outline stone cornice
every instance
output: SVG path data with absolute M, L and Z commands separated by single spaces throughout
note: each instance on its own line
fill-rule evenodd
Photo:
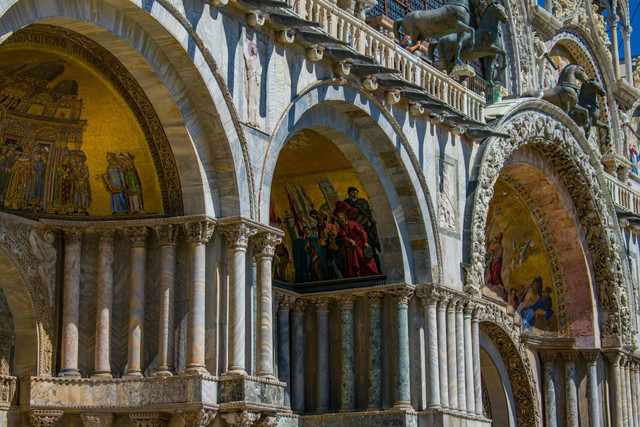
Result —
M 64 230 L 74 228 L 88 230 L 121 229 L 119 228 L 146 226 L 153 227 L 172 224 L 179 225 L 195 221 L 206 221 L 216 223 L 217 219 L 207 215 L 191 215 L 187 216 L 181 216 L 161 218 L 139 219 L 114 220 L 94 221 L 57 220 L 51 219 L 41 219 L 39 222 L 48 228 L 59 230 Z

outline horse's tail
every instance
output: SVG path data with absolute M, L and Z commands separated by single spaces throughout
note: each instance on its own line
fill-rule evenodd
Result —
M 428 56 L 430 61 L 433 62 L 435 61 L 435 51 L 438 47 L 438 43 L 433 42 L 428 44 Z
M 400 19 L 395 20 L 393 24 L 393 31 L 395 38 L 397 42 L 401 42 L 401 39 L 399 30 L 403 23 L 404 18 L 400 18 Z

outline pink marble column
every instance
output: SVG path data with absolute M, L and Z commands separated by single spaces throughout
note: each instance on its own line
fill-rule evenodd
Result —
M 98 283 L 96 315 L 96 339 L 95 364 L 93 377 L 102 378 L 111 378 L 110 355 L 110 327 L 112 307 L 113 283 L 114 234 L 114 230 L 102 230 L 98 232 L 99 239 L 98 268 Z
M 148 231 L 146 226 L 128 228 L 127 231 L 130 241 L 130 291 L 128 350 L 128 360 L 125 377 L 142 377 L 142 342 L 144 323 L 144 307 L 146 275 L 146 239 Z
M 209 221 L 194 221 L 185 223 L 185 231 L 189 249 L 189 261 L 187 277 L 187 287 L 189 307 L 188 316 L 187 351 L 187 361 L 185 373 L 192 373 L 209 374 L 205 366 L 205 316 L 206 254 L 206 244 L 213 234 L 214 224 Z
M 160 246 L 161 254 L 160 266 L 161 272 L 160 286 L 161 292 L 159 333 L 158 338 L 159 345 L 158 358 L 158 367 L 154 375 L 157 376 L 171 376 L 174 368 L 173 363 L 174 341 L 173 333 L 174 315 L 174 292 L 175 284 L 177 237 L 181 226 L 174 224 L 158 225 L 155 228 L 156 235 Z
M 78 368 L 78 338 L 80 279 L 81 248 L 82 238 L 82 232 L 74 229 L 65 231 L 65 247 L 64 270 L 63 299 L 62 328 L 62 344 L 61 367 L 60 376 L 67 377 L 79 377 L 80 375 Z

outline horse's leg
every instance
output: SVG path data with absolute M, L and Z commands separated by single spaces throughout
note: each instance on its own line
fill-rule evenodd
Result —
M 487 74 L 485 77 L 490 87 L 494 87 L 493 77 L 495 68 L 496 60 L 496 56 L 492 56 L 488 58 Z
M 461 64 L 460 55 L 462 48 L 464 40 L 464 34 L 468 32 L 473 42 L 475 39 L 475 30 L 471 27 L 464 23 L 458 20 L 457 25 L 457 48 L 455 58 L 455 64 Z

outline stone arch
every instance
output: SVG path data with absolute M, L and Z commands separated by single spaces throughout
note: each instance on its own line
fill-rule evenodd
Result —
M 600 309 L 609 313 L 609 318 L 601 327 L 603 346 L 627 344 L 632 341 L 627 297 L 625 290 L 628 286 L 628 274 L 623 263 L 620 230 L 615 220 L 616 216 L 610 197 L 603 191 L 602 167 L 594 151 L 573 121 L 556 107 L 544 101 L 534 100 L 521 103 L 514 107 L 497 123 L 496 130 L 509 134 L 511 138 L 490 138 L 485 142 L 484 151 L 478 157 L 478 185 L 475 191 L 471 222 L 470 267 L 467 277 L 467 284 L 477 292 L 483 280 L 485 248 L 484 236 L 489 203 L 493 195 L 493 187 L 506 162 L 517 149 L 526 146 L 537 151 L 546 158 L 567 188 L 575 206 L 582 228 L 591 232 L 586 239 L 592 263 Z
M 348 147 L 347 160 L 354 160 L 357 155 L 361 171 L 372 177 L 371 185 L 376 185 L 382 196 L 380 202 L 389 208 L 388 213 L 393 220 L 398 245 L 402 252 L 402 259 L 395 264 L 403 269 L 403 280 L 411 280 L 415 283 L 441 282 L 441 276 L 431 278 L 431 268 L 440 264 L 441 252 L 432 199 L 418 160 L 401 128 L 380 102 L 368 93 L 346 80 L 333 80 L 315 83 L 302 91 L 283 114 L 269 143 L 265 157 L 260 185 L 260 217 L 263 222 L 268 221 L 269 207 L 269 191 L 263 190 L 271 187 L 276 163 L 281 149 L 292 136 L 304 128 L 313 127 L 315 131 L 325 132 L 343 148 Z M 383 177 L 379 184 L 373 183 L 378 179 L 376 175 Z
M 248 149 L 229 91 L 217 69 L 217 64 L 191 25 L 169 1 L 156 1 L 157 6 L 148 11 L 128 1 L 120 0 L 96 3 L 84 0 L 73 0 L 69 2 L 40 2 L 33 0 L 21 0 L 14 2 L 3 2 L 7 11 L 0 19 L 0 38 L 4 40 L 17 30 L 36 22 L 62 27 L 82 34 L 105 48 L 121 62 L 147 94 L 169 138 L 179 171 L 184 199 L 189 201 L 184 214 L 205 214 L 216 216 L 244 215 L 249 216 L 254 208 L 253 185 Z M 189 56 L 187 44 L 194 44 L 201 54 Z M 250 204 L 242 204 L 240 200 L 249 200 Z M 232 149 L 237 145 L 239 150 Z

